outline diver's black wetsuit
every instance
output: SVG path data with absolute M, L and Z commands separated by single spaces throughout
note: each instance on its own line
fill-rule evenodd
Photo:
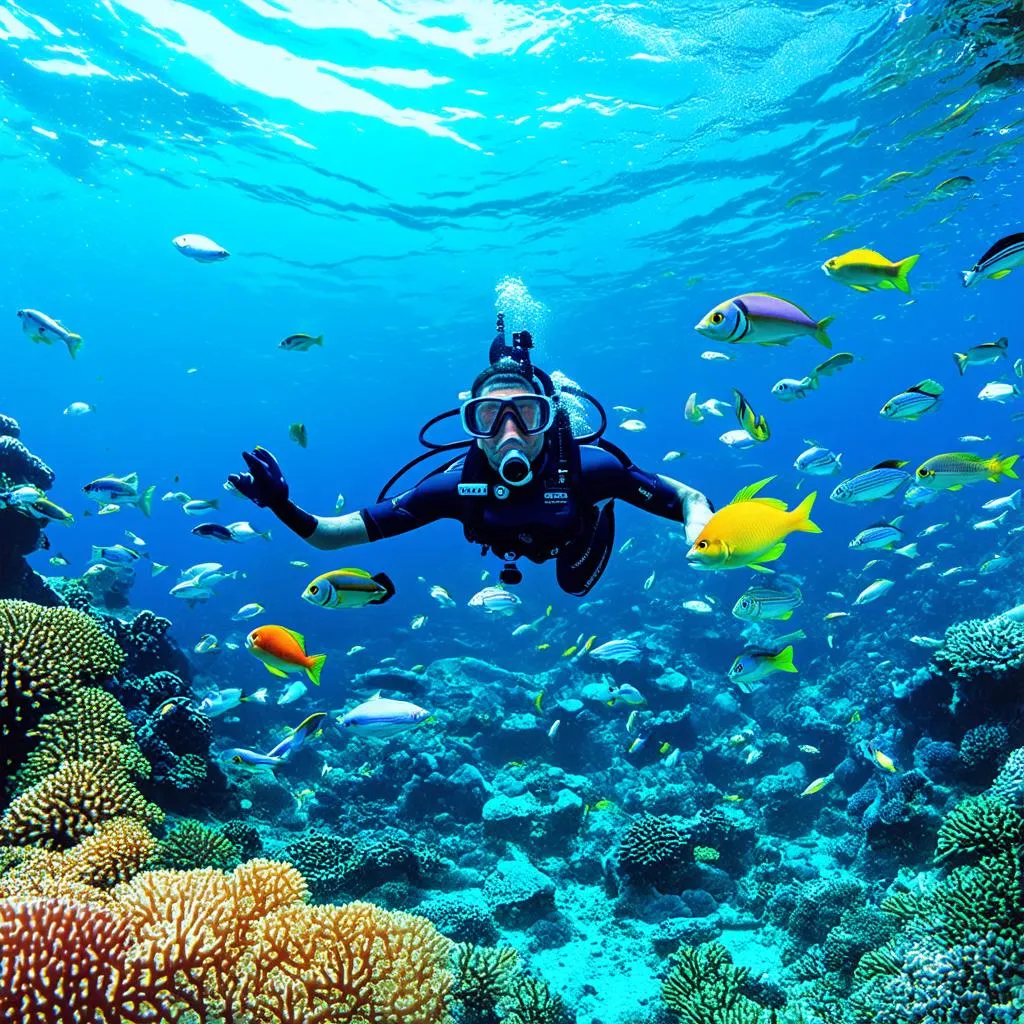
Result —
M 683 501 L 676 489 L 657 477 L 597 446 L 579 445 L 579 462 L 570 485 L 563 488 L 551 484 L 554 457 L 550 449 L 536 468 L 533 481 L 521 487 L 507 487 L 476 447 L 445 471 L 432 475 L 405 492 L 360 511 L 371 542 L 404 533 L 441 519 L 459 520 L 469 540 L 487 546 L 507 561 L 523 556 L 536 563 L 555 558 L 558 584 L 567 592 L 581 597 L 595 585 L 606 565 L 614 543 L 614 514 L 611 499 L 617 498 L 666 519 L 683 522 Z

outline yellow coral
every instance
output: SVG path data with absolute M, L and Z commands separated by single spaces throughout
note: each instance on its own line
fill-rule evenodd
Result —
M 87 615 L 71 608 L 46 608 L 26 601 L 0 600 L 0 777 L 9 775 L 32 746 L 25 739 L 45 711 L 66 705 L 77 697 L 82 687 L 94 685 L 114 675 L 123 663 L 124 654 L 114 640 L 104 634 L 97 623 Z
M 103 823 L 119 817 L 130 817 L 149 823 L 161 821 L 164 813 L 146 800 L 124 773 L 112 772 L 87 761 L 70 761 L 17 797 L 0 819 L 0 843 L 16 845 L 37 845 L 50 849 L 66 849 L 93 832 Z
M 89 761 L 101 767 L 105 773 L 110 771 L 145 777 L 149 776 L 151 767 L 140 751 L 135 741 L 133 728 L 121 704 L 112 694 L 98 688 L 88 688 L 78 693 L 66 707 L 43 716 L 35 731 L 40 738 L 18 775 L 18 789 L 23 791 L 58 769 L 63 762 L 71 760 Z
M 451 945 L 426 919 L 358 903 L 343 907 L 306 905 L 306 882 L 293 866 L 255 859 L 229 873 L 215 871 L 147 872 L 114 889 L 110 906 L 72 902 L 66 899 L 0 900 L 0 1020 L 18 1017 L 36 1024 L 54 1024 L 70 1019 L 108 1024 L 125 1021 L 243 1020 L 250 1024 L 342 1024 L 371 1021 L 375 1024 L 445 1024 L 445 1000 L 452 980 L 446 965 Z M 37 865 L 58 855 L 36 851 Z M 62 1015 L 70 1005 L 72 1018 Z

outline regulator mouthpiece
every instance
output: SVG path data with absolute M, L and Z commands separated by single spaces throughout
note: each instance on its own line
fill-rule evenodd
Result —
M 505 454 L 498 468 L 498 474 L 504 482 L 511 486 L 521 486 L 530 482 L 533 476 L 530 461 L 523 452 L 513 449 Z

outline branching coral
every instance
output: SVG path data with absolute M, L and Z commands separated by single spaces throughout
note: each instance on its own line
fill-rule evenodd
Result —
M 954 674 L 962 678 L 968 678 L 1018 669 L 1024 666 L 1024 625 L 1001 616 L 990 619 L 972 619 L 953 625 L 946 630 L 944 645 L 936 651 L 934 657 L 937 662 L 948 666 Z
M 697 947 L 684 947 L 672 956 L 670 970 L 662 985 L 662 994 L 665 1005 L 685 1024 L 757 1024 L 762 1008 L 743 994 L 742 988 L 749 972 L 744 968 L 735 967 L 727 950 L 717 942 Z
M 618 850 L 618 864 L 620 873 L 627 878 L 652 884 L 661 888 L 668 888 L 676 884 L 686 867 L 692 864 L 691 844 L 686 834 L 667 817 L 644 814 L 631 822 L 620 843 Z
M 1002 852 L 1012 850 L 1024 840 L 1024 817 L 1013 808 L 997 798 L 987 795 L 968 798 L 959 803 L 945 819 L 938 833 L 935 861 L 941 861 L 950 858 Z
M 160 809 L 147 801 L 127 776 L 87 761 L 69 761 L 15 799 L 0 820 L 0 843 L 15 845 L 37 845 L 52 849 L 67 849 L 92 832 L 103 823 L 119 817 L 131 817 L 147 823 L 159 822 L 164 817 Z
M 494 1024 L 501 1019 L 500 1005 L 509 992 L 516 975 L 518 955 L 512 947 L 483 948 L 464 943 L 454 947 L 449 964 L 454 980 L 449 997 L 458 1009 L 460 1018 L 471 1024 Z
M 165 840 L 161 841 L 153 867 L 182 870 L 201 868 L 213 868 L 229 870 L 237 866 L 241 858 L 240 852 L 233 842 L 223 834 L 197 821 L 189 819 L 178 823 Z
M 122 1010 L 128 984 L 126 968 L 132 937 L 128 922 L 112 909 L 54 898 L 0 901 L 0 1020 L 50 1024 L 77 1022 L 93 1024 L 123 1024 Z

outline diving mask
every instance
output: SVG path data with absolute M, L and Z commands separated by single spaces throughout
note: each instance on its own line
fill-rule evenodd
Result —
M 507 417 L 511 417 L 523 435 L 534 435 L 545 432 L 551 425 L 554 418 L 553 401 L 546 395 L 526 393 L 505 398 L 485 396 L 470 399 L 463 404 L 460 411 L 463 428 L 469 435 L 479 438 L 494 438 L 500 431 Z

